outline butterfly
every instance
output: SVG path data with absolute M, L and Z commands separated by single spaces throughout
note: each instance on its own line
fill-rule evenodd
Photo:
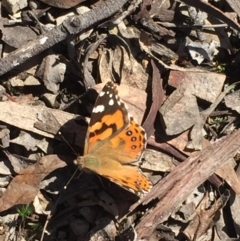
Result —
M 75 163 L 82 169 L 86 168 L 106 178 L 124 188 L 138 195 L 146 193 L 151 189 L 152 185 L 148 178 L 143 174 L 137 166 L 131 165 L 139 160 L 146 146 L 146 137 L 144 129 L 129 115 L 125 105 L 118 95 L 117 87 L 114 83 L 110 81 L 103 88 L 97 99 L 93 109 L 85 141 L 84 155 L 78 157 Z

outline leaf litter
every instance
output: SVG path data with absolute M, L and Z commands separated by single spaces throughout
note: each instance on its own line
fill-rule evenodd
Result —
M 237 82 L 239 74 L 239 27 L 240 6 L 237 1 L 193 1 L 184 0 L 180 2 L 139 0 L 129 1 L 76 1 L 54 0 L 16 4 L 6 0 L 3 4 L 0 26 L 2 34 L 1 50 L 3 58 L 1 63 L 0 140 L 2 150 L 0 164 L 0 218 L 1 240 L 53 240 L 93 240 L 234 240 L 239 238 L 239 148 L 239 87 Z M 106 179 L 84 171 L 77 175 L 68 183 L 77 167 L 73 165 L 77 155 L 82 155 L 88 122 L 97 95 L 108 80 L 119 83 L 119 96 L 127 104 L 129 111 L 145 129 L 148 137 L 148 146 L 139 165 L 141 169 L 151 180 L 154 186 L 151 192 L 140 199 Z M 112 7 L 119 5 L 118 11 L 112 16 L 96 13 L 96 24 L 73 35 L 69 34 L 74 26 L 68 23 L 68 18 L 80 13 L 89 23 L 94 9 L 107 9 L 109 2 Z M 50 34 L 41 41 L 44 52 L 39 54 L 37 42 L 43 34 Z M 68 31 L 64 41 L 60 40 L 59 29 Z M 47 44 L 52 42 L 56 43 L 50 50 Z M 13 61 L 8 60 L 13 55 Z

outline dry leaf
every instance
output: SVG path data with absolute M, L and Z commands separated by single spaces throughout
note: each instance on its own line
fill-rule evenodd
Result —
M 59 168 L 66 166 L 66 163 L 61 160 L 55 155 L 50 155 L 44 157 L 35 164 L 32 165 L 21 171 L 11 182 L 6 190 L 3 194 L 0 199 L 0 210 L 1 212 L 19 204 L 28 204 L 32 202 L 39 191 L 39 185 L 42 180 L 49 174 L 53 171 Z

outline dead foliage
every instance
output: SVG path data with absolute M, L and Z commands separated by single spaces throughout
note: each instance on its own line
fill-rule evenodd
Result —
M 240 2 L 232 0 L 207 1 L 121 0 L 33 0 L 2 0 L 0 26 L 1 31 L 0 88 L 0 192 L 0 240 L 75 240 L 88 241 L 103 240 L 132 241 L 138 240 L 199 241 L 238 240 L 240 235 L 240 204 L 239 153 L 240 147 L 239 110 L 239 32 Z M 148 144 L 141 160 L 137 160 L 136 165 L 154 185 L 146 195 L 137 196 L 104 177 L 88 170 L 78 170 L 74 163 L 77 157 L 83 155 L 87 129 L 96 98 L 108 81 L 117 82 L 119 95 L 128 107 L 128 111 L 145 130 Z M 121 161 L 121 155 L 115 158 Z

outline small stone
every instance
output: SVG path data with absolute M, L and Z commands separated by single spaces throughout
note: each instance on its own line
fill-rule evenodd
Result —
M 7 10 L 10 14 L 13 14 L 27 7 L 28 5 L 28 1 L 26 0 L 3 0 L 2 4 Z
M 30 0 L 29 2 L 29 6 L 32 10 L 39 9 L 41 5 L 41 3 L 39 1 L 35 0 Z
M 21 79 L 14 77 L 9 80 L 9 81 L 12 87 L 23 87 L 24 85 L 24 83 Z
M 54 107 L 55 107 L 56 103 L 56 101 L 57 95 L 55 94 L 45 93 L 43 96 L 43 100 L 44 98 L 46 102 L 47 101 L 49 106 Z
M 24 82 L 24 85 L 27 86 L 36 86 L 41 85 L 41 84 L 38 79 L 31 75 L 30 74 Z

